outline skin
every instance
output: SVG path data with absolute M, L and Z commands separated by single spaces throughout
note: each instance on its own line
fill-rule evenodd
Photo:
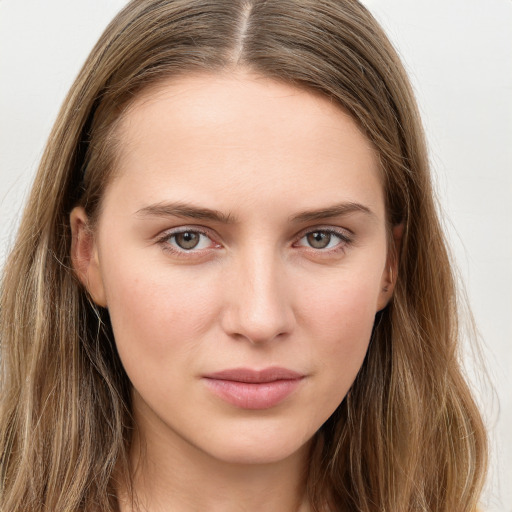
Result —
M 73 235 L 72 257 L 75 269 L 94 301 L 109 310 L 119 354 L 133 386 L 133 405 L 137 428 L 132 450 L 136 493 L 145 511 L 309 510 L 302 497 L 307 454 L 312 437 L 345 397 L 365 357 L 376 312 L 385 307 L 391 296 L 397 267 L 389 249 L 383 190 L 376 152 L 348 114 L 324 97 L 243 71 L 226 75 L 193 75 L 163 83 L 137 97 L 119 126 L 121 146 L 116 176 L 106 189 L 98 222 L 91 232 L 85 210 L 76 207 L 70 216 Z M 277 366 L 291 369 L 302 376 L 295 390 L 275 406 L 251 410 L 229 403 L 212 392 L 203 376 L 222 370 L 243 367 L 257 370 Z M 186 236 L 175 234 L 187 230 L 199 244 L 193 249 L 179 248 Z M 217 219 L 191 212 L 190 207 L 217 211 Z M 127 501 L 122 503 L 123 511 L 132 510 Z

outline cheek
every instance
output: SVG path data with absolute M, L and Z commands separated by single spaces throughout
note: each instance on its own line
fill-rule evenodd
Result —
M 196 352 L 203 333 L 207 331 L 217 315 L 215 289 L 205 280 L 195 280 L 193 276 L 186 272 L 162 272 L 161 268 L 151 270 L 151 264 L 140 265 L 136 268 L 132 265 L 124 265 L 120 260 L 116 266 L 110 265 L 106 284 L 108 308 L 114 332 L 117 347 L 124 365 L 128 368 L 134 366 L 173 363 Z
M 380 282 L 377 273 L 372 277 L 366 273 L 366 277 L 355 275 L 338 279 L 328 287 L 323 287 L 322 300 L 308 300 L 307 314 L 310 321 L 305 322 L 310 330 L 307 336 L 315 342 L 311 346 L 312 355 L 318 363 L 317 371 L 322 378 L 324 392 L 319 399 L 323 402 L 320 406 L 326 410 L 334 410 L 344 398 L 359 371 L 366 355 L 374 323 Z
M 340 390 L 342 399 L 352 384 L 364 360 L 368 347 L 374 322 L 374 312 L 363 294 L 353 293 L 349 299 L 342 298 L 337 304 L 337 312 L 332 308 L 330 317 L 326 319 L 325 340 L 323 347 L 322 359 L 327 376 L 331 379 L 333 384 Z
M 337 338 L 343 341 L 345 345 L 359 344 L 362 338 L 366 338 L 371 332 L 377 308 L 377 304 L 381 285 L 381 275 L 377 270 L 371 271 L 371 267 L 367 267 L 359 271 L 352 269 L 345 272 L 341 271 L 328 279 L 319 279 L 315 282 L 311 282 L 307 292 L 303 294 L 301 309 L 306 312 L 310 320 L 310 324 L 325 334 L 325 338 L 332 340 Z M 334 344 L 334 349 L 340 344 Z

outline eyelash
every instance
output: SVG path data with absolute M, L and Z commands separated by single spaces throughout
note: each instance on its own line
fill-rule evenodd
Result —
M 306 230 L 301 233 L 294 245 L 296 247 L 298 242 L 313 234 L 318 233 L 326 234 L 338 238 L 338 242 L 333 248 L 316 248 L 309 246 L 299 246 L 304 248 L 307 250 L 322 254 L 335 254 L 345 250 L 353 241 L 352 235 L 351 237 L 346 230 L 339 230 L 328 227 L 317 227 L 315 228 Z
M 195 226 L 192 228 L 182 228 L 164 233 L 157 241 L 164 251 L 179 257 L 197 257 L 205 254 L 205 252 L 222 246 L 212 239 L 211 235 L 212 234 Z M 331 255 L 345 251 L 347 247 L 353 243 L 352 234 L 348 234 L 346 230 L 339 230 L 328 227 L 317 227 L 310 228 L 300 233 L 293 244 L 293 247 L 302 247 L 306 250 L 319 254 Z M 198 234 L 209 239 L 213 246 L 206 248 L 198 249 L 192 248 L 188 250 L 171 245 L 169 241 L 174 240 L 179 235 L 185 233 Z M 339 241 L 334 247 L 328 248 L 316 248 L 304 245 L 298 245 L 301 240 L 315 233 L 321 233 L 336 237 Z
M 210 233 L 195 226 L 192 228 L 183 228 L 164 233 L 157 241 L 164 251 L 179 257 L 192 257 L 206 254 L 204 252 L 221 246 L 213 241 Z M 193 248 L 189 250 L 184 249 L 172 246 L 170 242 L 179 235 L 184 233 L 198 234 L 207 238 L 213 243 L 212 247 L 197 249 Z

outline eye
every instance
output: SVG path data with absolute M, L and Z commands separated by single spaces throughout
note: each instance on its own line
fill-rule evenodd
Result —
M 215 244 L 208 235 L 200 231 L 196 230 L 187 229 L 182 231 L 167 233 L 158 241 L 165 246 L 163 247 L 167 250 L 178 252 L 191 252 L 214 247 Z
M 196 232 L 186 231 L 172 236 L 171 238 L 179 248 L 186 250 L 190 250 L 195 248 L 199 245 L 201 241 L 201 237 L 206 238 L 205 236 L 201 234 Z
M 341 248 L 351 242 L 349 237 L 345 234 L 331 229 L 318 229 L 307 233 L 299 239 L 296 245 L 319 250 L 327 250 Z

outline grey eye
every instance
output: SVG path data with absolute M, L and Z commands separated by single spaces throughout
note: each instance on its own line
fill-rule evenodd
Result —
M 182 249 L 187 250 L 193 249 L 197 247 L 200 241 L 201 234 L 196 232 L 187 231 L 185 232 L 179 233 L 173 236 L 175 240 L 176 245 Z
M 307 243 L 312 247 L 316 249 L 324 249 L 328 247 L 331 241 L 331 237 L 332 237 L 331 233 L 323 231 L 318 231 L 310 233 L 306 236 Z

